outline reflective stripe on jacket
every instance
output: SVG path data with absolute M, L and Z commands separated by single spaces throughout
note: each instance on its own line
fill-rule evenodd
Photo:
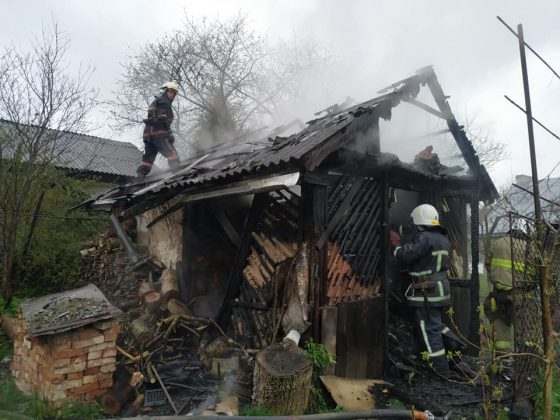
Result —
M 154 137 L 168 138 L 171 131 L 171 126 L 174 116 L 171 104 L 171 100 L 164 94 L 155 98 L 150 105 L 148 109 L 148 117 L 144 120 L 145 124 L 143 135 L 144 140 L 146 141 Z
M 496 289 L 507 291 L 512 290 L 513 270 L 520 272 L 531 274 L 535 273 L 534 268 L 526 265 L 524 261 L 516 260 L 512 261 L 512 241 L 511 236 L 507 235 L 493 241 L 490 249 L 486 256 L 486 268 L 488 272 L 490 280 Z M 527 242 L 520 239 L 513 239 L 513 244 L 515 248 L 515 255 L 519 258 L 525 258 L 527 249 Z
M 410 287 L 406 294 L 407 300 L 410 305 L 417 306 L 423 305 L 427 303 L 431 306 L 444 306 L 449 304 L 450 300 L 450 289 L 449 282 L 445 273 L 450 267 L 449 249 L 449 243 L 447 239 L 440 228 L 434 228 L 421 231 L 408 243 L 395 249 L 394 255 L 397 260 L 407 266 L 409 274 L 415 282 L 422 277 L 426 277 L 435 282 L 435 286 L 423 291 Z

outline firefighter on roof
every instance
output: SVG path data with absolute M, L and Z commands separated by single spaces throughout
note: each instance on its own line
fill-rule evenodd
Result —
M 160 96 L 156 96 L 148 108 L 148 116 L 144 121 L 145 125 L 143 137 L 145 148 L 141 163 L 137 170 L 138 175 L 140 179 L 144 178 L 151 170 L 158 152 L 167 158 L 169 166 L 173 168 L 177 167 L 180 163 L 176 149 L 173 145 L 174 141 L 174 137 L 171 129 L 171 125 L 174 117 L 171 105 L 178 91 L 179 87 L 176 82 L 166 82 L 161 88 L 163 92 Z

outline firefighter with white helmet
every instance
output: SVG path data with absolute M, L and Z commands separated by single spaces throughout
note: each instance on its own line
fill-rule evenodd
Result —
M 450 287 L 446 272 L 450 266 L 450 246 L 446 236 L 446 230 L 440 225 L 438 213 L 434 206 L 427 204 L 421 204 L 414 209 L 411 214 L 412 221 L 418 231 L 411 241 L 401 246 L 399 236 L 395 232 L 391 232 L 391 244 L 395 247 L 393 254 L 397 261 L 406 266 L 410 277 L 412 281 L 405 294 L 408 304 L 413 307 L 415 322 L 419 338 L 420 347 L 428 354 L 435 370 L 440 374 L 447 377 L 450 375 L 446 354 L 446 350 L 457 350 L 464 346 L 461 342 L 442 321 L 443 307 L 450 305 Z
M 167 158 L 169 166 L 173 168 L 177 167 L 180 163 L 178 155 L 174 145 L 174 136 L 171 129 L 171 125 L 174 117 L 172 107 L 172 103 L 179 90 L 179 86 L 176 82 L 171 81 L 164 83 L 161 87 L 162 93 L 153 100 L 148 109 L 148 116 L 144 121 L 145 125 L 143 135 L 145 149 L 141 163 L 137 170 L 139 178 L 144 178 L 151 170 L 158 152 Z

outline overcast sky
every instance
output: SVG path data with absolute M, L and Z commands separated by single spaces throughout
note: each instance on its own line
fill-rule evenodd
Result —
M 48 0 L 1 0 L 3 18 L 0 27 L 0 44 L 24 47 L 34 33 L 52 16 L 70 37 L 72 44 L 69 55 L 73 63 L 92 64 L 96 68 L 91 85 L 99 87 L 102 99 L 118 93 L 117 81 L 127 56 L 150 39 L 155 40 L 167 32 L 180 27 L 185 13 L 195 16 L 228 17 L 242 11 L 248 15 L 256 30 L 273 40 L 295 36 L 315 39 L 330 50 L 335 61 L 332 73 L 334 95 L 342 102 L 347 95 L 362 101 L 375 96 L 378 89 L 411 74 L 420 67 L 433 64 L 445 92 L 451 96 L 450 103 L 459 120 L 476 115 L 477 125 L 508 145 L 512 158 L 497 165 L 491 172 L 498 187 L 510 181 L 516 173 L 530 174 L 525 116 L 503 98 L 504 93 L 523 105 L 523 92 L 517 40 L 495 19 L 498 14 L 513 26 L 523 22 L 526 40 L 560 73 L 560 0 L 442 1 L 414 0 L 407 1 L 311 0 L 264 1 L 218 0 L 195 1 L 191 0 L 98 0 L 94 1 Z M 557 103 L 560 99 L 560 81 L 528 52 L 533 114 L 555 132 L 560 133 Z M 546 176 L 560 160 L 560 142 L 535 126 L 540 177 Z M 115 138 L 100 120 L 101 127 L 94 134 L 141 144 L 140 131 L 126 138 Z M 318 99 L 315 111 L 327 106 Z M 551 174 L 560 177 L 560 167 Z

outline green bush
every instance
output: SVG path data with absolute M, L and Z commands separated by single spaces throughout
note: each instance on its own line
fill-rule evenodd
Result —
M 323 372 L 325 368 L 332 366 L 336 363 L 335 355 L 329 352 L 324 345 L 316 342 L 312 338 L 304 345 L 304 352 L 306 356 L 312 360 L 313 364 L 312 382 L 310 388 L 310 398 L 307 411 L 310 413 L 321 413 L 329 411 L 327 400 L 320 382 L 319 375 Z
M 87 199 L 93 191 L 104 189 L 107 185 L 91 180 L 83 180 L 71 178 L 60 174 L 57 185 L 47 191 L 41 209 L 41 216 L 38 220 L 30 246 L 29 252 L 18 268 L 21 273 L 19 284 L 12 285 L 13 289 L 18 291 L 25 290 L 28 295 L 42 295 L 71 288 L 76 282 L 77 269 L 80 261 L 79 250 L 83 243 L 94 238 L 97 234 L 108 226 L 108 220 L 105 216 L 91 215 L 79 210 L 68 212 L 68 209 Z M 26 227 L 20 231 L 20 250 L 26 237 L 31 220 L 30 216 L 26 221 Z

